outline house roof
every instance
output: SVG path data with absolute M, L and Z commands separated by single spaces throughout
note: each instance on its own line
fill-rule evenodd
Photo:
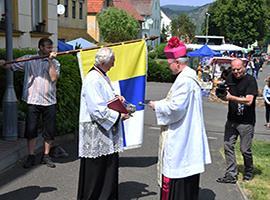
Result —
M 130 14 L 136 19 L 139 21 L 144 21 L 144 19 L 141 15 L 137 10 L 135 6 L 133 5 L 132 0 L 113 0 L 113 3 L 114 7 L 124 10 Z
M 130 0 L 130 1 L 135 8 L 136 8 L 137 12 L 139 12 L 139 14 L 143 16 L 150 15 L 152 14 L 152 6 L 153 0 Z
M 104 5 L 104 1 L 102 0 L 88 0 L 87 3 L 87 12 L 90 13 L 98 13 L 102 10 Z

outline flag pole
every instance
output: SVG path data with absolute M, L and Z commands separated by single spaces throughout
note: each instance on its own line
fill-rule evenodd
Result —
M 126 41 L 122 42 L 114 43 L 106 45 L 99 46 L 95 47 L 81 49 L 69 50 L 70 51 L 57 52 L 57 56 L 65 55 L 69 54 L 73 54 L 82 51 L 84 51 L 98 49 L 104 47 L 110 47 L 125 44 L 133 43 L 138 42 L 143 40 L 147 41 L 150 40 L 152 41 L 158 38 L 158 36 L 150 36 L 150 37 L 143 39 L 139 39 Z M 15 63 L 28 61 L 32 60 L 41 59 L 49 57 L 49 55 L 44 55 L 42 56 L 35 56 L 28 58 L 17 59 L 5 62 L 4 65 L 11 64 Z

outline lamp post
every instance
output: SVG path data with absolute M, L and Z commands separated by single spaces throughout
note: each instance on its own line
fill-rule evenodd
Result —
M 206 14 L 206 31 L 205 29 L 206 37 L 206 43 L 208 43 L 208 36 L 207 38 L 208 34 L 209 22 L 209 18 L 210 14 L 208 12 L 204 13 Z
M 6 69 L 6 87 L 3 99 L 3 130 L 2 136 L 3 134 L 3 139 L 8 140 L 16 140 L 17 138 L 17 100 L 14 88 L 13 81 L 13 73 L 10 69 Z M 12 34 L 12 1 L 8 0 L 5 0 L 5 25 L 6 29 L 5 33 L 6 41 L 6 47 L 7 61 L 9 61 L 13 59 L 13 52 L 12 45 L 13 47 Z

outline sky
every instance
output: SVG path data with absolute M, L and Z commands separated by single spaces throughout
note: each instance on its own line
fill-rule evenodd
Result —
M 208 3 L 211 3 L 215 0 L 160 0 L 160 4 L 161 6 L 170 4 L 181 5 L 196 6 L 200 6 L 204 5 Z

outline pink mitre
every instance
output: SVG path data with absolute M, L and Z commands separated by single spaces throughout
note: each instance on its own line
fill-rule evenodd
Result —
M 174 36 L 173 36 L 168 42 L 167 46 L 164 48 L 164 52 L 168 60 L 169 59 L 177 59 L 177 58 L 186 56 L 186 47 L 184 43 L 180 41 L 178 37 Z

